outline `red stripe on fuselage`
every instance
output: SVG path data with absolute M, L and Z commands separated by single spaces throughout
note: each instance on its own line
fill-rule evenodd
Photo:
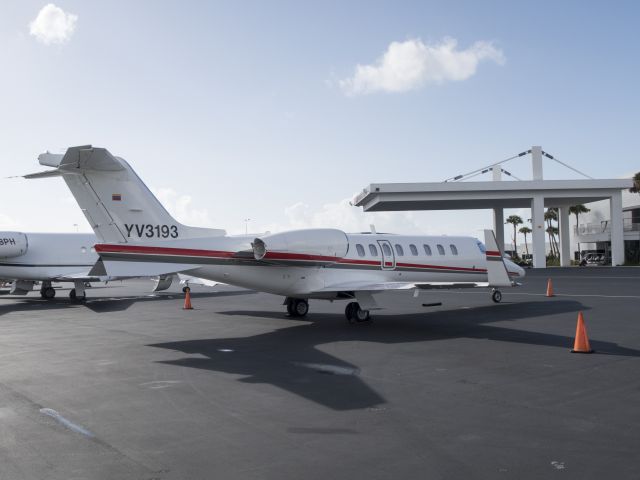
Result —
M 152 254 L 163 255 L 188 256 L 222 258 L 228 258 L 233 257 L 235 252 L 209 250 L 177 248 L 159 247 L 129 245 L 95 244 L 96 253 L 133 253 Z

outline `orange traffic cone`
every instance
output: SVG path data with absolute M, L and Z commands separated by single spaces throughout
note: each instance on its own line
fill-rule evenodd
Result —
M 193 309 L 191 302 L 190 289 L 191 288 L 187 287 L 185 289 L 185 297 L 183 309 Z
M 591 349 L 588 338 L 585 325 L 584 324 L 583 316 L 582 312 L 579 312 L 577 320 L 576 334 L 575 337 L 574 346 L 571 352 L 574 353 L 592 353 L 595 352 Z
M 553 291 L 553 287 L 551 278 L 548 279 L 546 294 L 547 297 L 553 297 L 554 295 Z

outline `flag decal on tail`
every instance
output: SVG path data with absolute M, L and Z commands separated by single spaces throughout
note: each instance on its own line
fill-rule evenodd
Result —
M 112 201 L 121 201 L 122 199 L 122 195 L 120 194 L 114 194 L 116 193 L 112 194 Z

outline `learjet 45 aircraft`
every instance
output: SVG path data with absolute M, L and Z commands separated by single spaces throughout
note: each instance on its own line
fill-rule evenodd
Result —
M 64 155 L 46 153 L 39 156 L 39 163 L 55 169 L 25 176 L 31 178 L 62 176 L 100 241 L 95 248 L 101 259 L 91 273 L 118 276 L 142 276 L 165 275 L 179 272 L 224 283 L 284 296 L 288 314 L 299 317 L 308 314 L 308 299 L 349 300 L 345 313 L 349 322 L 367 321 L 371 310 L 380 309 L 374 297 L 381 292 L 396 290 L 450 289 L 472 287 L 490 288 L 493 301 L 499 302 L 503 296 L 498 288 L 516 286 L 515 278 L 524 277 L 524 270 L 502 256 L 492 230 L 485 230 L 485 246 L 476 238 L 456 236 L 410 236 L 376 233 L 349 234 L 332 228 L 297 230 L 258 236 L 250 235 L 228 236 L 224 230 L 189 227 L 177 222 L 164 208 L 124 159 L 111 155 L 105 148 L 70 147 Z

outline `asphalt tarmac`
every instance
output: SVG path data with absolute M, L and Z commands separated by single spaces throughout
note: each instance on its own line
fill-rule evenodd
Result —
M 310 301 L 310 313 L 304 320 L 287 318 L 281 298 L 227 286 L 193 288 L 193 311 L 182 311 L 182 292 L 150 294 L 151 281 L 138 280 L 89 289 L 86 305 L 70 304 L 63 289 L 53 301 L 42 300 L 36 292 L 26 297 L 0 296 L 0 479 L 360 479 L 558 478 L 573 479 L 640 479 L 640 268 L 602 268 L 530 270 L 521 288 L 505 290 L 502 304 L 492 304 L 487 291 L 427 292 L 414 299 L 410 292 L 385 293 L 379 302 L 390 309 L 376 313 L 371 324 L 348 325 L 343 315 L 345 302 Z M 594 355 L 570 354 L 579 310 L 583 312 Z M 556 297 L 544 297 L 547 278 L 552 277 Z M 443 301 L 441 307 L 422 308 L 421 304 Z

